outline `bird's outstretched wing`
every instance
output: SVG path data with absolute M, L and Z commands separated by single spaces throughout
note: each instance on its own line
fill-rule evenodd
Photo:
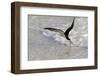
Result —
M 64 36 L 64 31 L 60 29 L 54 28 L 44 28 L 44 29 L 55 32 L 59 33 L 61 36 Z
M 75 16 L 71 25 L 65 32 L 66 33 L 64 33 L 68 41 L 69 40 L 70 40 L 69 36 L 69 32 L 73 29 L 74 26 Z

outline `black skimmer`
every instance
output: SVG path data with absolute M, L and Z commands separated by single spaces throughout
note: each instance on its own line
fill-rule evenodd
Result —
M 73 43 L 70 38 L 69 35 L 70 31 L 73 29 L 75 20 L 75 16 L 70 27 L 67 27 L 69 28 L 65 31 L 62 30 L 57 28 L 48 28 L 50 27 L 45 28 L 43 28 L 47 31 L 42 33 L 46 36 L 52 36 L 55 40 L 60 42 L 66 45 L 66 42 L 68 46 L 68 40 L 70 43 L 70 47 L 72 43 L 73 45 Z M 47 32 L 53 32 L 51 33 L 47 34 L 49 33 Z

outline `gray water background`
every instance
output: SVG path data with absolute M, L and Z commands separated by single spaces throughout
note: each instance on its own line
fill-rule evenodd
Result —
M 28 15 L 28 60 L 47 60 L 64 59 L 74 59 L 87 58 L 88 56 L 88 48 L 87 48 L 88 43 L 87 39 L 88 41 L 88 18 L 86 17 L 75 17 L 75 22 L 73 30 L 71 31 L 69 37 L 70 35 L 70 37 L 73 42 L 74 43 L 78 45 L 78 47 L 72 46 L 71 48 L 68 46 L 66 46 L 56 41 L 50 37 L 47 37 L 43 35 L 42 31 L 45 30 L 42 28 L 49 27 L 53 27 L 62 29 L 64 31 L 70 26 L 72 22 L 74 17 L 68 16 L 53 16 L 37 15 Z M 85 37 L 83 36 L 86 35 Z

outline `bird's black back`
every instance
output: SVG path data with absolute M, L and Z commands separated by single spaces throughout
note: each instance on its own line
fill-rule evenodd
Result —
M 70 40 L 69 36 L 69 32 L 73 29 L 75 18 L 74 18 L 72 23 L 70 27 L 64 32 L 64 34 L 67 40 Z

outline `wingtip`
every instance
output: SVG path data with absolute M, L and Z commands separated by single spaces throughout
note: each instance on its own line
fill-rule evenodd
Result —
M 47 30 L 50 29 L 52 28 L 50 28 L 43 28 Z
M 46 28 L 45 28 L 43 29 L 48 29 Z
M 74 22 L 75 18 L 75 16 L 73 19 Z

